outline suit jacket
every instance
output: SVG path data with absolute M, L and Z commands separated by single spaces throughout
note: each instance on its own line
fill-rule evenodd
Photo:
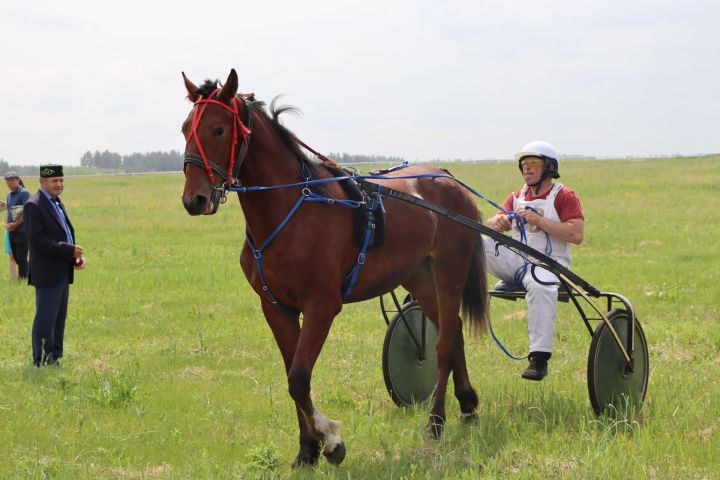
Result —
M 24 218 L 29 247 L 29 271 L 28 284 L 42 288 L 57 286 L 69 277 L 69 283 L 73 283 L 74 275 L 74 245 L 67 243 L 67 237 L 57 213 L 54 208 L 42 192 L 39 190 L 25 203 Z M 74 240 L 75 236 L 74 228 L 65 210 L 64 205 L 60 204 Z

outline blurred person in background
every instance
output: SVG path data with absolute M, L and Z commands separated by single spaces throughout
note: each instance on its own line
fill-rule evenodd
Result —
M 10 171 L 3 176 L 10 191 L 7 196 L 6 206 L 7 210 L 6 223 L 6 227 L 12 255 L 17 267 L 17 274 L 19 279 L 26 279 L 28 275 L 28 246 L 23 214 L 24 204 L 30 199 L 30 192 L 24 188 L 24 184 L 16 172 Z
M 8 253 L 9 263 L 9 275 L 11 279 L 17 279 L 17 265 L 15 261 L 13 256 L 12 251 L 10 244 L 9 231 L 5 228 L 4 239 L 4 250 L 7 255 Z M 5 201 L 0 200 L 0 212 L 7 210 L 7 205 Z

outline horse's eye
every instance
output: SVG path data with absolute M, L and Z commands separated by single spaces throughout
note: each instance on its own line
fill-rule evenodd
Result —
M 217 126 L 219 127 L 215 127 L 213 131 L 213 136 L 221 136 L 223 135 L 225 130 L 223 126 Z

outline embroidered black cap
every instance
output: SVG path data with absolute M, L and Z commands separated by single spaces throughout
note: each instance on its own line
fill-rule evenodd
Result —
M 40 165 L 40 177 L 42 178 L 63 177 L 63 169 L 62 165 L 52 164 L 46 165 Z

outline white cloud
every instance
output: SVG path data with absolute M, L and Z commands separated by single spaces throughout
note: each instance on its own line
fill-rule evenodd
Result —
M 720 35 L 714 24 L 720 7 L 712 1 L 502 1 L 352 1 L 264 2 L 220 1 L 210 4 L 182 1 L 169 4 L 149 2 L 19 2 L 14 0 L 0 6 L 0 44 L 4 45 L 0 89 L 4 97 L 0 126 L 0 157 L 12 163 L 39 163 L 48 159 L 75 164 L 85 150 L 106 149 L 125 154 L 137 151 L 183 149 L 179 126 L 189 109 L 179 72 L 183 70 L 197 83 L 208 77 L 224 79 L 232 66 L 240 74 L 240 88 L 268 101 L 278 93 L 288 93 L 287 102 L 300 106 L 305 116 L 284 120 L 299 136 L 321 151 L 398 155 L 413 159 L 506 157 L 530 139 L 543 138 L 556 144 L 562 152 L 602 155 L 720 152 L 715 129 L 719 123 Z

